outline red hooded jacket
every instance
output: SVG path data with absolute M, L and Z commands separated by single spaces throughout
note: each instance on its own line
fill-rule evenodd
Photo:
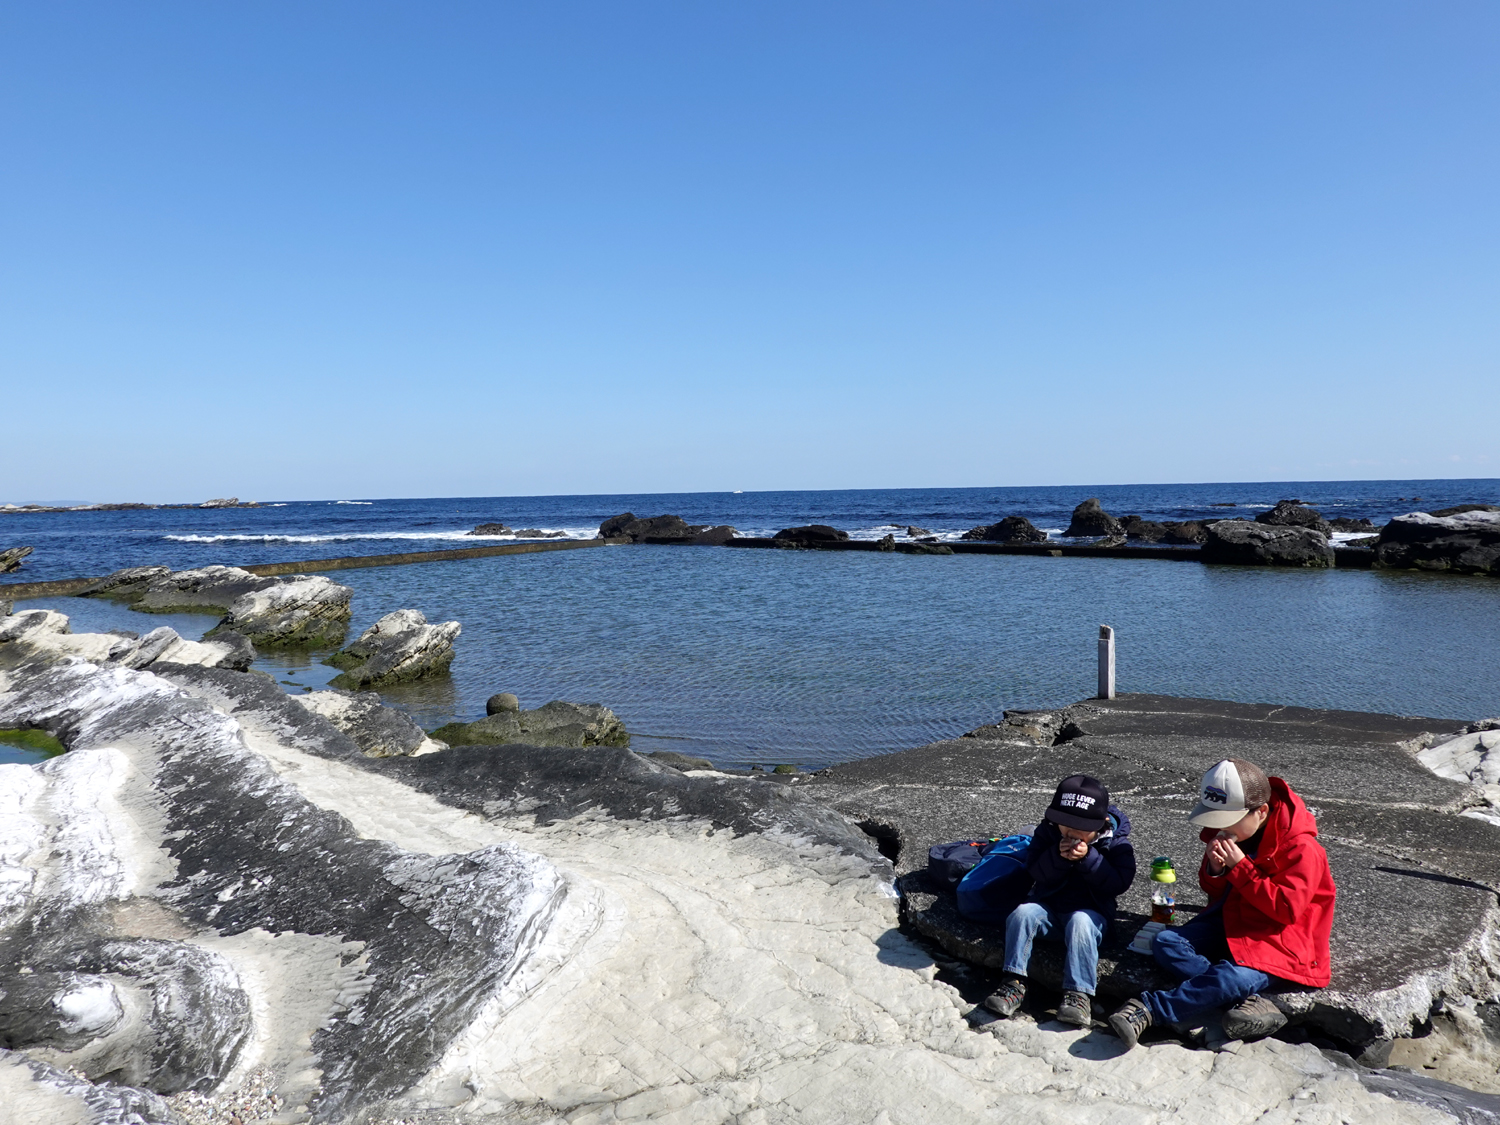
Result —
M 1206 855 L 1199 871 L 1199 884 L 1212 902 L 1223 899 L 1223 918 L 1228 945 L 1236 963 L 1289 980 L 1321 988 L 1330 981 L 1330 940 L 1336 892 L 1326 853 L 1318 842 L 1316 821 L 1305 805 L 1281 778 L 1272 777 L 1270 810 L 1256 857 L 1247 857 L 1217 877 L 1208 873 Z M 1206 844 L 1217 835 L 1217 829 L 1204 829 L 1199 836 Z

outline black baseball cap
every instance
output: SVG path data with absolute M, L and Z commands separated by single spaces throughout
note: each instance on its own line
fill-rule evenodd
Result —
M 1086 775 L 1074 775 L 1063 780 L 1058 786 L 1051 803 L 1045 814 L 1046 819 L 1055 823 L 1083 831 L 1100 831 L 1108 824 L 1109 793 L 1100 781 Z

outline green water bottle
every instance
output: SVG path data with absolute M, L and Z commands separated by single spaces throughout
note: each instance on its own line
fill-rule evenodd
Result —
M 1150 877 L 1153 882 L 1152 899 L 1152 907 L 1150 921 L 1165 926 L 1172 925 L 1174 921 L 1173 913 L 1175 904 L 1173 888 L 1177 878 L 1171 859 L 1165 856 L 1158 856 L 1152 860 Z

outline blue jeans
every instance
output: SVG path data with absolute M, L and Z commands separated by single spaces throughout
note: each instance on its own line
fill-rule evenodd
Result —
M 1096 990 L 1098 953 L 1106 925 L 1106 919 L 1096 912 L 1084 909 L 1066 913 L 1054 912 L 1041 903 L 1027 902 L 1020 905 L 1010 914 L 1006 926 L 1004 970 L 1022 977 L 1027 976 L 1034 938 L 1038 936 L 1053 937 L 1062 929 L 1065 952 L 1063 988 L 1093 996 Z
M 1159 965 L 1183 979 L 1183 983 L 1171 990 L 1143 992 L 1140 999 L 1150 1011 L 1154 1022 L 1192 1024 L 1205 1013 L 1234 1004 L 1269 987 L 1272 979 L 1268 974 L 1235 963 L 1226 941 L 1221 911 L 1214 908 L 1178 929 L 1164 929 L 1154 937 L 1152 951 Z

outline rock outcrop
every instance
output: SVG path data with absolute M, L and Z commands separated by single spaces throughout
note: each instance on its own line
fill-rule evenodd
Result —
M 1325 534 L 1315 529 L 1297 526 L 1278 526 L 1239 520 L 1225 520 L 1206 525 L 1207 536 L 1202 548 L 1204 562 L 1250 565 L 1290 566 L 1319 568 L 1334 566 L 1334 553 Z
M 432 737 L 452 745 L 478 746 L 520 744 L 535 746 L 581 749 L 595 747 L 624 747 L 629 745 L 629 734 L 613 710 L 598 704 L 580 704 L 554 701 L 533 710 L 497 710 L 474 722 L 449 724 L 432 732 Z
M 328 690 L 290 696 L 294 702 L 327 720 L 353 740 L 367 756 L 376 758 L 433 753 L 447 748 L 447 744 L 433 739 L 407 715 L 393 708 L 382 705 L 378 692 L 359 693 L 340 690 Z
M 226 630 L 242 634 L 259 647 L 308 647 L 341 643 L 347 630 L 352 590 L 320 575 L 258 576 L 239 568 L 218 565 L 173 572 L 164 567 L 136 567 L 115 572 L 86 587 L 79 596 L 98 596 L 127 601 L 134 610 L 147 613 L 220 613 L 224 615 L 210 635 Z
M 1008 516 L 990 525 L 980 525 L 963 534 L 962 539 L 972 541 L 991 541 L 1005 543 L 1035 543 L 1044 542 L 1047 538 L 1046 533 L 1035 527 L 1028 518 L 1018 516 Z
M 566 538 L 568 534 L 564 531 L 550 531 L 535 528 L 518 530 L 513 533 L 517 539 L 549 539 Z
M 1302 501 L 1294 499 L 1285 499 L 1280 501 L 1271 509 L 1258 513 L 1255 517 L 1255 522 L 1266 525 L 1277 526 L 1310 528 L 1326 534 L 1332 530 L 1331 524 L 1315 509 L 1305 506 Z
M 1374 535 L 1379 529 L 1367 518 L 1354 518 L 1337 517 L 1328 521 L 1332 530 L 1347 533 L 1367 533 Z
M 0 550 L 0 573 L 8 573 L 18 570 L 25 559 L 34 552 L 34 547 L 24 546 Z
M 335 687 L 360 691 L 446 673 L 454 657 L 453 643 L 461 631 L 461 624 L 455 621 L 432 625 L 420 611 L 407 609 L 388 613 L 345 648 L 325 659 L 324 663 L 343 670 L 331 683 Z
M 1396 517 L 1381 530 L 1375 549 L 1377 567 L 1446 571 L 1463 574 L 1500 575 L 1500 508 L 1484 505 L 1465 505 L 1460 508 L 1443 510 L 1446 514 L 1418 512 Z
M 478 525 L 466 534 L 473 536 L 499 536 L 512 534 L 511 529 L 502 522 L 491 522 Z
M 1152 521 L 1131 514 L 1121 520 L 1122 528 L 1128 538 L 1151 543 L 1163 542 L 1176 545 L 1186 545 L 1204 542 L 1207 537 L 1205 526 L 1201 521 Z
M 780 530 L 773 536 L 774 540 L 797 546 L 815 546 L 822 543 L 847 541 L 849 536 L 848 532 L 825 525 L 814 524 Z
M 244 671 L 255 659 L 254 647 L 243 635 L 225 630 L 210 640 L 199 642 L 185 639 L 168 627 L 160 627 L 141 636 L 129 632 L 73 634 L 68 616 L 49 610 L 36 610 L 0 617 L 0 667 L 15 667 L 38 661 L 49 663 L 65 657 L 134 669 L 166 664 L 200 665 Z
M 694 534 L 708 529 L 706 525 L 689 525 L 678 515 L 664 515 L 639 519 L 630 511 L 602 522 L 599 529 L 599 538 L 627 538 L 634 542 L 642 542 L 647 535 L 669 538 L 689 538 Z
M 1069 526 L 1063 533 L 1065 538 L 1109 537 L 1124 534 L 1121 522 L 1103 510 L 1097 498 L 1090 498 L 1078 505 L 1073 512 Z

